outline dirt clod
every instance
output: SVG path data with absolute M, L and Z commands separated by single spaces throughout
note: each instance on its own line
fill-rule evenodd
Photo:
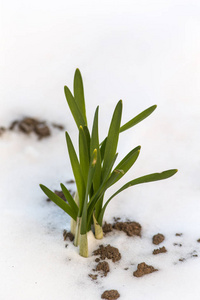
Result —
M 182 247 L 182 244 L 178 243 L 173 243 L 174 246 Z
M 152 239 L 153 244 L 158 245 L 163 242 L 165 238 L 163 234 L 157 233 L 159 234 L 154 235 Z
M 180 233 L 176 233 L 175 236 L 178 236 L 180 237 L 184 234 Z
M 121 255 L 118 249 L 114 247 L 113 248 L 110 244 L 105 247 L 102 245 L 100 245 L 98 249 L 93 252 L 93 255 L 100 255 L 100 258 L 103 260 L 107 258 L 110 259 L 112 259 L 113 262 L 119 261 L 121 259 Z
M 154 272 L 159 270 L 157 269 L 156 269 L 152 266 L 148 265 L 144 262 L 143 262 L 139 264 L 138 263 L 137 270 L 132 274 L 136 277 L 141 277 L 147 274 L 153 273 Z
M 39 123 L 35 125 L 34 131 L 37 135 L 39 139 L 43 139 L 42 138 L 50 136 L 51 134 L 49 127 L 43 123 Z
M 72 179 L 69 180 L 65 183 L 72 184 L 76 182 Z
M 107 233 L 111 232 L 113 230 L 112 225 L 112 224 L 105 222 L 102 228 L 104 233 L 106 234 Z
M 55 123 L 50 124 L 55 128 L 59 129 L 60 130 L 64 130 L 65 129 L 63 125 Z
M 128 236 L 134 236 L 132 235 L 141 236 L 141 228 L 142 228 L 140 224 L 136 222 L 131 222 L 127 221 L 129 222 L 116 222 L 113 226 L 113 228 L 120 231 L 124 231 Z
M 102 276 L 107 276 L 107 274 L 110 270 L 108 262 L 104 261 L 103 262 L 99 262 L 96 267 L 95 271 L 99 271 L 104 275 Z
M 164 246 L 158 249 L 154 249 L 153 251 L 153 254 L 156 255 L 162 253 L 166 253 L 167 251 L 165 247 Z
M 48 125 L 46 121 L 42 121 L 35 118 L 29 117 L 24 117 L 24 118 L 17 120 L 12 121 L 8 128 L 5 128 L 5 129 L 5 130 L 2 130 L 1 129 L 2 128 L 4 129 L 4 127 L 0 127 L 0 134 L 1 136 L 1 133 L 7 129 L 12 131 L 16 130 L 17 131 L 22 132 L 27 135 L 28 135 L 31 133 L 35 133 L 37 136 L 39 140 L 50 136 L 51 134 L 51 130 L 50 128 L 51 126 L 58 129 L 63 130 L 64 130 L 64 126 L 55 123 L 49 124 Z
M 102 299 L 114 300 L 119 298 L 120 296 L 119 292 L 116 290 L 106 290 L 101 296 Z
M 98 275 L 96 274 L 89 274 L 89 277 L 93 280 L 97 280 Z
M 183 262 L 187 259 L 183 258 L 180 258 L 179 261 L 181 262 Z
M 74 236 L 71 232 L 67 232 L 67 230 L 63 230 L 63 235 L 64 241 L 68 240 L 73 241 L 74 240 Z

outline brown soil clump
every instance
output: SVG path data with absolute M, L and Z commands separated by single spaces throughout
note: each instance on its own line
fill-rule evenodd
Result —
M 20 131 L 26 134 L 31 134 L 29 133 L 33 132 L 37 135 L 39 139 L 41 139 L 45 137 L 50 136 L 51 134 L 49 127 L 47 126 L 45 121 L 40 121 L 36 119 L 27 117 L 19 121 L 17 120 L 12 122 L 12 123 L 10 126 L 10 130 L 12 130 L 17 126 Z
M 173 247 L 174 246 L 182 247 L 182 244 L 180 243 L 173 243 Z
M 181 237 L 183 234 L 184 233 L 176 233 L 175 236 Z
M 98 275 L 96 274 L 89 274 L 89 277 L 93 280 L 97 280 Z
M 134 235 L 142 237 L 141 236 L 141 228 L 142 228 L 140 224 L 136 222 L 116 222 L 113 226 L 113 228 L 117 230 L 124 231 L 128 236 L 132 236 Z
M 101 296 L 102 299 L 114 300 L 119 298 L 120 296 L 119 292 L 116 290 L 106 290 Z
M 65 230 L 64 229 L 63 234 L 64 241 L 68 240 L 73 241 L 74 240 L 74 236 L 71 232 L 67 232 L 67 230 Z
M 104 276 L 106 277 L 108 272 L 110 271 L 109 265 L 108 262 L 104 261 L 103 262 L 99 262 L 96 267 L 95 271 L 100 271 L 103 275 Z
M 154 235 L 152 239 L 153 244 L 158 245 L 163 242 L 165 238 L 163 234 L 157 233 L 159 234 Z
M 157 269 L 156 269 L 152 266 L 148 265 L 144 262 L 139 264 L 138 263 L 137 270 L 132 274 L 136 277 L 141 277 L 147 274 L 148 274 L 152 273 L 159 270 Z
M 29 134 L 33 132 L 34 133 L 38 136 L 38 139 L 43 139 L 41 138 L 49 137 L 51 134 L 50 126 L 49 124 L 48 126 L 46 121 L 41 121 L 35 118 L 30 117 L 26 117 L 20 120 L 16 120 L 12 121 L 12 122 L 8 128 L 8 130 L 12 130 L 18 129 L 18 131 L 22 132 L 28 135 Z M 53 123 L 52 122 L 51 126 L 60 130 L 64 130 L 64 128 L 62 125 Z M 6 129 L 5 127 L 4 132 Z
M 105 247 L 102 245 L 99 246 L 99 249 L 95 250 L 93 253 L 93 255 L 100 255 L 100 258 L 103 260 L 107 258 L 110 259 L 112 259 L 113 262 L 119 261 L 121 259 L 121 255 L 118 249 L 114 247 L 113 248 L 110 244 Z
M 158 249 L 154 249 L 153 254 L 156 255 L 162 253 L 166 253 L 167 251 L 165 247 L 164 246 Z
M 65 129 L 63 125 L 54 123 L 50 124 L 53 125 L 51 126 L 60 130 L 64 130 Z
M 105 222 L 102 228 L 104 233 L 105 234 L 110 232 L 114 229 L 113 228 L 112 224 Z

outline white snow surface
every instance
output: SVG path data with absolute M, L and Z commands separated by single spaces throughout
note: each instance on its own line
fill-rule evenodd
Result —
M 142 145 L 140 156 L 133 168 L 106 196 L 129 180 L 146 174 L 176 168 L 180 171 L 173 177 L 164 181 L 140 185 L 129 189 L 111 201 L 105 215 L 105 221 L 112 222 L 114 217 L 136 221 L 142 225 L 142 237 L 128 237 L 124 232 L 115 232 L 98 241 L 89 233 L 90 257 L 86 259 L 78 255 L 78 249 L 68 242 L 63 242 L 62 229 L 70 230 L 70 218 L 53 203 L 46 203 L 46 198 L 38 186 L 40 182 L 52 189 L 59 189 L 59 183 L 73 178 L 66 146 L 64 132 L 54 129 L 51 137 L 38 141 L 34 135 L 26 136 L 22 133 L 6 132 L 0 138 L 0 270 L 0 300 L 29 300 L 100 299 L 104 290 L 117 289 L 122 300 L 200 299 L 200 244 L 196 242 L 200 237 L 200 201 L 199 197 L 200 149 L 199 135 L 200 117 L 200 2 L 195 0 L 174 0 L 162 1 L 144 0 L 74 1 L 62 0 L 8 1 L 2 0 L 0 9 L 1 25 L 0 30 L 1 50 L 0 126 L 9 126 L 12 120 L 28 116 L 63 124 L 77 146 L 77 129 L 66 102 L 63 90 L 64 84 L 72 88 L 74 71 L 78 66 L 83 74 L 87 112 L 90 129 L 96 105 L 100 105 L 100 135 L 102 139 L 106 136 L 113 110 L 118 100 L 123 99 L 123 123 L 153 104 L 158 104 L 156 111 L 148 118 L 127 132 L 120 135 L 118 160 L 135 146 Z M 87 275 L 97 266 L 91 252 L 103 243 L 119 248 L 122 258 L 118 263 L 110 263 L 111 272 L 107 276 L 94 281 Z M 138 278 L 132 276 L 138 264 L 144 261 L 160 271 Z M 159 246 L 166 246 L 167 254 L 152 255 L 153 249 L 157 248 L 152 242 L 152 236 L 159 232 L 165 234 L 165 241 Z M 68 188 L 75 190 L 75 186 L 68 184 Z M 175 233 L 183 233 L 178 238 Z M 182 263 L 179 258 L 187 258 Z M 174 242 L 183 246 L 174 246 Z

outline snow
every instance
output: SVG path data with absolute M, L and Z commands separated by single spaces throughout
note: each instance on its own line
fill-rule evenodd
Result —
M 100 105 L 101 140 L 106 135 L 113 110 L 118 100 L 123 99 L 123 123 L 154 103 L 159 106 L 151 116 L 133 129 L 120 135 L 119 159 L 135 146 L 142 145 L 140 157 L 135 165 L 120 185 L 133 178 L 153 172 L 176 168 L 180 171 L 173 177 L 165 181 L 136 186 L 119 195 L 109 204 L 105 216 L 106 222 L 112 222 L 115 216 L 136 221 L 142 225 L 142 237 L 129 238 L 122 231 L 107 235 L 103 241 L 96 241 L 90 232 L 90 254 L 102 243 L 118 247 L 123 257 L 117 264 L 110 263 L 111 272 L 104 278 L 99 277 L 96 284 L 88 275 L 95 266 L 94 257 L 84 259 L 78 255 L 78 250 L 71 244 L 66 248 L 62 236 L 62 230 L 70 228 L 70 218 L 52 203 L 47 203 L 39 187 L 40 182 L 53 189 L 59 189 L 59 183 L 71 179 L 72 175 L 63 132 L 54 129 L 51 137 L 40 141 L 33 135 L 27 136 L 8 131 L 0 137 L 0 180 L 1 184 L 0 217 L 1 252 L 0 259 L 0 299 L 6 300 L 41 299 L 56 300 L 100 299 L 104 289 L 117 289 L 124 300 L 169 299 L 199 299 L 200 258 L 191 256 L 196 253 L 200 256 L 200 244 L 196 243 L 200 235 L 199 213 L 200 209 L 199 193 L 200 149 L 199 136 L 200 90 L 199 86 L 200 72 L 200 3 L 195 0 L 155 1 L 151 0 L 101 1 L 32 1 L 1 1 L 1 53 L 0 126 L 8 126 L 12 120 L 28 115 L 49 121 L 64 124 L 73 140 L 77 144 L 77 131 L 64 97 L 63 86 L 67 84 L 71 89 L 75 69 L 79 67 L 83 75 L 88 119 L 91 124 L 95 108 Z M 152 236 L 160 231 L 167 237 L 163 243 L 168 253 L 153 256 Z M 144 261 L 160 271 L 137 279 L 132 275 L 138 264 Z M 184 234 L 180 237 L 174 236 L 177 232 Z M 173 243 L 182 243 L 181 248 Z M 188 258 L 180 263 L 179 258 Z M 75 190 L 74 184 L 68 186 Z

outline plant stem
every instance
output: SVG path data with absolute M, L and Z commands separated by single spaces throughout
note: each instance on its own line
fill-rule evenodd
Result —
M 75 220 L 71 218 L 71 232 L 75 237 L 76 233 L 77 221 L 75 221 Z M 74 196 L 74 200 L 77 205 L 78 207 L 79 205 L 79 201 L 78 192 L 76 191 Z
M 100 226 L 95 217 L 95 215 L 93 212 L 93 217 L 95 232 L 95 238 L 98 239 L 102 239 L 103 237 L 103 233 L 102 226 Z
M 76 228 L 75 232 L 74 245 L 75 246 L 77 247 L 79 245 L 80 239 L 80 232 L 81 222 L 81 218 L 79 217 L 77 217 Z
M 85 234 L 80 234 L 80 238 L 79 249 L 79 254 L 84 257 L 88 257 L 88 246 L 87 233 Z
M 77 222 L 72 218 L 71 219 L 71 226 L 70 224 L 71 229 L 71 233 L 75 236 L 76 230 L 76 226 Z

